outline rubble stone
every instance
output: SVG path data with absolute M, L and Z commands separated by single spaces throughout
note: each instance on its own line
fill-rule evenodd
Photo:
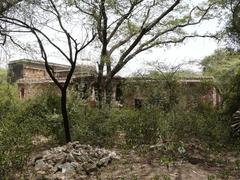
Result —
M 119 159 L 119 156 L 114 152 L 105 149 L 99 148 L 95 148 L 89 145 L 82 145 L 78 141 L 72 142 L 67 144 L 63 146 L 56 147 L 49 150 L 44 151 L 40 154 L 36 155 L 37 156 L 31 158 L 29 165 L 31 165 L 35 172 L 31 174 L 31 178 L 35 179 L 43 176 L 43 179 L 74 179 L 79 176 L 83 177 L 95 174 L 99 171 L 101 167 L 105 167 L 113 160 Z

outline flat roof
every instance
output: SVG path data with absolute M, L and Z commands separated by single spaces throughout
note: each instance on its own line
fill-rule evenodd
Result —
M 15 60 L 9 61 L 8 65 L 9 64 L 13 64 L 24 63 L 37 64 L 44 65 L 45 63 L 45 62 L 41 60 L 37 60 L 23 59 L 18 59 L 20 60 Z M 68 65 L 56 63 L 50 62 L 48 64 L 53 66 L 57 66 L 67 68 L 71 67 Z

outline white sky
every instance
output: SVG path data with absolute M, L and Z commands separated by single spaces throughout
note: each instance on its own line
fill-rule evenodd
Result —
M 124 76 L 128 76 L 135 72 L 139 70 L 144 70 L 148 69 L 146 65 L 149 62 L 154 61 L 158 61 L 163 62 L 168 65 L 173 66 L 191 61 L 197 62 L 196 63 L 181 67 L 184 69 L 195 71 L 201 71 L 199 64 L 203 58 L 212 54 L 213 54 L 216 49 L 224 47 L 223 42 L 218 42 L 212 38 L 190 38 L 192 39 L 187 39 L 182 43 L 170 47 L 156 48 L 150 50 L 139 54 L 130 61 L 117 75 Z M 213 19 L 215 20 L 205 21 L 198 26 L 194 26 L 188 29 L 189 32 L 197 32 L 202 35 L 206 33 L 215 33 L 223 28 L 225 22 L 219 23 L 218 19 Z M 87 50 L 85 54 L 86 58 L 91 58 L 91 50 Z
M 134 60 L 129 62 L 126 66 L 119 74 L 124 76 L 129 75 L 133 72 L 146 68 L 146 62 L 157 61 L 163 62 L 170 65 L 176 65 L 192 61 L 197 62 L 192 65 L 184 67 L 187 69 L 195 71 L 200 71 L 201 67 L 198 65 L 204 57 L 208 56 L 214 53 L 215 50 L 223 47 L 223 43 L 219 42 L 212 38 L 192 38 L 186 40 L 182 43 L 168 48 L 156 48 L 149 51 L 141 54 L 137 56 Z M 202 24 L 198 26 L 193 27 L 190 31 L 196 31 L 202 34 L 209 32 L 214 33 L 223 28 L 223 23 L 221 26 L 217 20 L 212 20 L 210 21 L 206 21 Z
M 124 69 L 120 71 L 118 75 L 125 76 L 129 75 L 138 70 L 146 68 L 146 62 L 155 61 L 157 60 L 165 63 L 171 65 L 175 65 L 180 64 L 184 62 L 191 61 L 195 61 L 200 62 L 204 57 L 214 53 L 212 52 L 221 46 L 213 39 L 205 38 L 195 38 L 191 39 L 183 41 L 185 42 L 178 45 L 166 48 L 156 48 L 138 55 L 127 64 Z M 210 21 L 205 21 L 205 23 L 198 26 L 194 26 L 193 28 L 188 28 L 189 32 L 197 31 L 198 33 L 203 34 L 209 32 L 213 33 L 221 28 L 217 20 L 212 20 Z M 18 52 L 13 52 L 10 60 L 14 60 L 24 58 L 30 58 L 25 55 Z M 83 58 L 93 59 L 91 49 L 89 49 L 83 54 Z M 199 66 L 195 65 L 191 65 L 190 69 L 196 71 L 200 70 Z M 29 38 L 24 37 L 26 41 Z M 201 0 L 197 1 L 193 0 L 196 2 L 203 1 Z M 55 62 L 59 63 L 59 59 Z M 92 62 L 92 64 L 96 64 L 96 62 Z M 1 52 L 0 57 L 1 59 Z
M 194 71 L 200 71 L 199 67 L 200 68 L 197 64 L 198 63 L 206 56 L 211 55 L 214 51 L 215 50 L 220 47 L 216 41 L 212 39 L 206 38 L 195 38 L 189 40 L 183 44 L 179 45 L 169 48 L 153 49 L 152 51 L 139 55 L 133 60 L 129 62 L 126 66 L 119 74 L 124 76 L 129 75 L 133 72 L 140 70 L 144 68 L 146 64 L 146 62 L 154 61 L 158 61 L 163 62 L 170 65 L 176 65 L 188 62 L 189 61 L 197 61 L 196 65 L 191 65 L 190 69 Z

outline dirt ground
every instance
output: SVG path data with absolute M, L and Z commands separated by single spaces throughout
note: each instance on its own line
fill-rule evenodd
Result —
M 99 172 L 97 176 L 92 177 L 89 179 L 115 180 L 167 180 L 215 180 L 219 179 L 240 180 L 240 163 L 239 165 L 240 156 L 235 153 L 231 154 L 232 153 L 223 154 L 219 155 L 219 160 L 211 158 L 207 159 L 200 158 L 199 154 L 196 156 L 189 157 L 188 159 L 181 159 L 167 163 L 164 163 L 161 158 L 152 156 L 148 154 L 143 156 L 138 154 L 133 151 L 128 152 L 121 152 L 121 160 L 113 162 L 108 166 L 104 168 Z
M 233 180 L 240 180 L 240 151 L 236 151 L 232 152 L 227 151 L 221 152 L 207 151 L 203 148 L 195 143 L 196 144 L 189 144 L 185 151 L 188 153 L 181 157 L 176 157 L 176 154 L 172 154 L 172 151 L 165 151 L 165 152 L 157 150 L 150 151 L 148 150 L 143 152 L 137 148 L 134 150 L 124 150 L 120 148 L 115 148 L 111 150 L 115 151 L 120 157 L 120 160 L 114 160 L 106 167 L 101 168 L 98 172 L 87 177 L 86 179 L 93 180 L 226 180 L 224 179 Z M 42 149 L 49 149 L 46 146 Z M 43 151 L 40 147 L 39 151 Z

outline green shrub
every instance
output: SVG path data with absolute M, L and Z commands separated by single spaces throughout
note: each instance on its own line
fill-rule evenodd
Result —
M 20 102 L 19 101 L 17 97 L 17 91 L 16 87 L 5 83 L 1 84 L 0 85 L 0 120 L 5 119 L 8 114 L 10 113 L 14 113 L 18 110 Z
M 2 177 L 3 177 L 7 175 L 11 175 L 12 171 L 17 170 L 21 170 L 23 165 L 24 164 L 32 146 L 31 140 L 32 136 L 29 132 L 29 127 L 26 127 L 26 125 L 17 123 L 14 116 L 8 116 L 7 119 L 1 121 L 0 124 L 0 168 L 0 180 L 2 175 Z
M 101 146 L 113 146 L 114 142 L 115 133 L 117 128 L 114 122 L 111 118 L 111 114 L 108 110 L 102 109 L 101 110 L 97 109 L 92 109 L 85 106 L 79 107 L 79 111 L 71 112 L 70 117 L 72 128 L 73 140 L 77 140 L 84 144 L 87 144 Z
M 28 132 L 29 128 L 24 124 L 20 123 L 20 119 L 18 118 L 20 113 L 21 103 L 18 99 L 16 94 L 16 87 L 10 85 L 5 83 L 0 85 L 0 168 L 0 179 L 9 174 L 10 174 L 12 170 L 20 169 L 22 166 L 31 147 L 30 145 L 31 141 L 31 136 Z
M 37 135 L 39 134 L 47 136 L 57 136 L 57 132 L 56 129 L 60 129 L 59 125 L 62 121 L 60 116 L 59 118 L 60 108 L 60 101 L 59 96 L 58 96 L 49 89 L 49 90 L 37 96 L 26 101 L 23 101 L 21 107 L 18 112 L 18 113 L 15 114 L 16 118 L 15 118 L 18 123 L 25 124 L 25 126 L 29 128 L 29 133 Z M 55 118 L 58 117 L 57 119 Z M 61 129 L 63 128 L 62 126 Z
M 230 128 L 230 121 L 229 117 L 219 112 L 209 104 L 199 103 L 194 108 L 186 109 L 187 106 L 182 106 L 181 102 L 175 105 L 171 111 L 166 111 L 158 106 L 147 106 L 140 110 L 130 109 L 109 109 L 107 106 L 101 109 L 91 108 L 85 103 L 80 98 L 76 92 L 69 92 L 68 103 L 69 116 L 72 139 L 77 140 L 84 144 L 113 147 L 116 144 L 119 133 L 124 134 L 125 142 L 128 147 L 139 146 L 145 144 L 149 145 L 157 143 L 161 140 L 171 141 L 175 142 L 186 141 L 190 138 L 194 138 L 209 144 L 210 146 L 221 147 L 229 144 L 233 142 L 232 132 Z M 9 169 L 18 169 L 23 165 L 32 147 L 32 138 L 36 135 L 42 135 L 54 137 L 56 142 L 60 143 L 64 142 L 64 137 L 60 104 L 60 97 L 51 89 L 38 96 L 27 101 L 21 102 L 17 99 L 16 87 L 1 83 L 0 88 L 0 165 L 1 168 L 0 173 L 3 176 L 7 174 Z
M 54 110 L 55 105 L 53 104 L 59 100 L 55 100 L 53 95 L 45 93 L 27 101 L 19 101 L 15 92 L 15 87 L 8 85 L 0 85 L 0 104 L 1 108 L 0 123 L 0 168 L 0 178 L 5 176 L 11 178 L 11 171 L 17 170 L 21 170 L 26 159 L 32 149 L 33 145 L 32 141 L 34 136 L 39 135 L 54 136 L 53 132 L 55 129 L 51 118 L 56 110 Z
M 179 139 L 189 139 L 189 137 L 194 138 L 196 138 L 203 141 L 207 143 L 211 146 L 221 146 L 225 144 L 230 140 L 231 132 L 230 123 L 229 119 L 218 112 L 216 110 L 210 109 L 206 110 L 202 109 L 198 111 L 194 110 L 190 111 L 174 112 L 174 117 L 176 118 L 170 118 L 171 122 L 171 126 L 172 130 L 171 131 L 175 133 L 175 137 Z
M 83 102 L 76 92 L 70 92 L 68 102 L 69 118 L 71 125 L 71 129 L 73 140 L 77 140 L 84 144 L 87 144 L 101 146 L 114 146 L 115 137 L 117 129 L 117 124 L 116 119 L 114 115 L 114 110 L 110 110 L 109 108 L 105 107 L 101 109 L 95 108 L 90 108 L 87 104 Z
M 120 119 L 120 124 L 122 128 L 125 133 L 125 136 L 127 145 L 132 146 L 144 144 L 152 144 L 156 143 L 159 138 L 161 133 L 164 134 L 163 132 L 159 132 L 161 131 L 160 127 L 161 123 L 161 113 L 158 112 L 153 109 L 145 109 L 143 110 L 123 110 L 123 112 L 121 112 Z

